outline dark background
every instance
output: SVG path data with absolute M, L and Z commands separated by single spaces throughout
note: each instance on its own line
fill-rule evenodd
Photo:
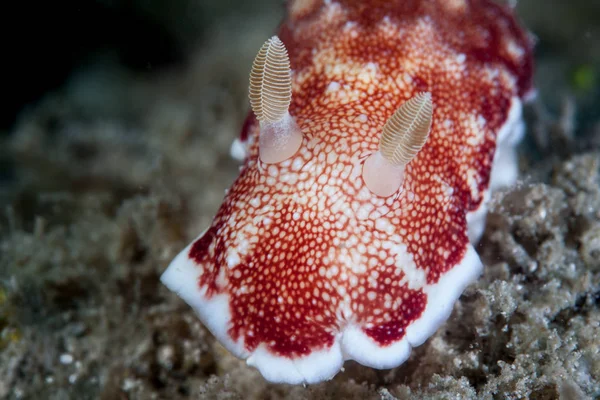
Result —
M 252 2 L 204 0 L 193 1 L 185 0 L 168 1 L 162 0 L 73 0 L 69 1 L 39 1 L 5 2 L 0 7 L 1 58 L 2 62 L 0 85 L 4 97 L 3 106 L 0 110 L 0 132 L 10 128 L 18 113 L 25 105 L 33 103 L 45 93 L 59 88 L 73 72 L 83 67 L 108 58 L 142 74 L 156 73 L 167 67 L 185 62 L 193 50 L 201 43 L 206 27 L 233 11 L 242 12 L 254 6 Z
M 207 26 L 218 23 L 223 16 L 234 13 L 243 13 L 251 9 L 274 7 L 283 9 L 284 0 L 252 1 L 182 0 L 175 1 L 157 0 L 98 0 L 76 1 L 60 1 L 5 2 L 0 8 L 2 39 L 2 71 L 0 83 L 4 97 L 3 106 L 0 110 L 0 132 L 9 130 L 23 106 L 33 103 L 47 92 L 59 88 L 74 71 L 99 60 L 109 58 L 136 72 L 147 74 L 160 72 L 163 68 L 184 63 L 201 43 Z M 543 92 L 549 84 L 553 91 L 570 92 L 587 97 L 582 106 L 597 104 L 600 55 L 600 0 L 550 1 L 519 0 L 517 4 L 518 14 L 539 39 L 536 51 L 537 58 L 551 58 L 552 62 L 538 73 L 537 85 Z

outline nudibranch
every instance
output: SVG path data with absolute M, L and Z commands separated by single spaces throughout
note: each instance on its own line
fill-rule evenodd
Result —
M 211 225 L 174 259 L 162 276 L 162 282 L 192 306 L 206 326 L 228 350 L 259 370 L 268 381 L 283 383 L 314 383 L 332 378 L 348 359 L 379 369 L 397 367 L 445 321 L 465 287 L 481 274 L 482 265 L 472 245 L 481 236 L 490 190 L 515 181 L 517 172 L 515 146 L 523 133 L 521 102 L 532 96 L 532 40 L 518 24 L 510 7 L 488 0 L 296 0 L 288 3 L 288 15 L 277 33 L 259 50 L 250 75 L 250 114 L 232 151 L 245 161 Z

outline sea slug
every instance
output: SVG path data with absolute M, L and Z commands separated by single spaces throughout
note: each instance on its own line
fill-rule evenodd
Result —
M 239 176 L 230 188 L 212 224 L 171 262 L 161 281 L 193 307 L 208 328 L 230 352 L 258 369 L 268 381 L 284 383 L 314 383 L 332 378 L 350 358 L 373 368 L 397 367 L 446 320 L 463 289 L 480 275 L 483 266 L 471 243 L 481 236 L 490 190 L 516 181 L 517 169 L 514 147 L 522 135 L 521 102 L 532 96 L 532 39 L 517 23 L 510 7 L 487 0 L 297 0 L 288 2 L 288 15 L 277 33 L 258 52 L 250 78 L 250 102 L 253 108 L 233 151 L 245 160 Z

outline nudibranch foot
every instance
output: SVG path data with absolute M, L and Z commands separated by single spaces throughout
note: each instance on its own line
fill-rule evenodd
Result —
M 435 284 L 427 287 L 423 290 L 427 297 L 427 305 L 417 320 L 406 327 L 404 336 L 400 339 L 383 346 L 368 334 L 377 328 L 373 326 L 367 328 L 353 325 L 346 328 L 344 332 L 342 341 L 345 358 L 354 360 L 364 365 L 379 369 L 387 369 L 399 366 L 408 358 L 413 348 L 421 345 L 447 320 L 451 313 L 455 302 L 467 286 L 480 276 L 483 267 L 479 257 L 473 247 L 469 246 L 463 259 L 458 265 Z
M 522 101 L 517 97 L 512 97 L 506 122 L 497 134 L 496 151 L 491 172 L 490 187 L 491 191 L 504 187 L 512 186 L 517 180 L 518 174 L 518 163 L 516 151 L 516 147 L 521 141 L 524 135 L 525 129 L 525 125 L 522 116 Z
M 339 371 L 342 367 L 344 362 L 343 354 L 337 340 L 328 348 L 326 348 L 312 351 L 309 355 L 297 357 L 284 357 L 272 352 L 263 344 L 256 348 L 247 360 L 247 364 L 258 369 L 265 379 L 274 383 L 303 384 L 313 384 L 332 379 Z
M 162 283 L 186 302 L 197 314 L 204 324 L 226 349 L 237 357 L 244 359 L 248 357 L 249 352 L 245 350 L 242 341 L 233 341 L 223 327 L 228 326 L 231 318 L 229 296 L 225 294 L 207 296 L 207 288 L 200 288 L 198 282 L 202 272 L 194 262 L 189 257 L 189 253 L 194 243 L 203 237 L 204 233 L 175 257 L 160 277 Z
M 194 309 L 202 321 L 227 350 L 241 359 L 246 359 L 248 364 L 258 369 L 267 380 L 274 383 L 309 384 L 329 380 L 339 372 L 345 360 L 354 360 L 366 366 L 381 369 L 393 368 L 403 363 L 409 356 L 412 348 L 420 345 L 436 331 L 448 318 L 456 301 L 467 286 L 481 274 L 482 265 L 474 248 L 469 245 L 463 259 L 436 283 L 423 287 L 422 292 L 427 301 L 418 318 L 404 328 L 390 332 L 389 326 L 381 326 L 359 321 L 350 313 L 344 316 L 347 321 L 336 330 L 336 326 L 329 327 L 332 340 L 330 345 L 307 349 L 307 355 L 284 355 L 272 350 L 266 342 L 249 351 L 242 338 L 234 342 L 231 335 L 232 317 L 229 306 L 231 299 L 227 294 L 209 294 L 206 287 L 199 292 L 197 283 L 201 276 L 201 271 L 189 256 L 194 244 L 202 239 L 202 235 L 175 258 L 161 277 L 161 281 L 171 290 L 176 293 Z

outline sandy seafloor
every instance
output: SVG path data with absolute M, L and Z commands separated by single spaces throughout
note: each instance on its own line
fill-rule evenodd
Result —
M 495 194 L 484 237 L 477 248 L 485 263 L 485 274 L 463 294 L 448 322 L 398 369 L 378 371 L 350 362 L 332 381 L 307 387 L 268 384 L 257 372 L 227 353 L 201 324 L 190 308 L 157 280 L 172 257 L 210 223 L 228 186 L 238 173 L 238 163 L 229 157 L 229 146 L 238 133 L 247 109 L 247 75 L 256 50 L 274 31 L 284 9 L 278 0 L 239 8 L 234 3 L 203 2 L 205 18 L 194 27 L 202 39 L 189 48 L 191 62 L 156 71 L 135 74 L 108 59 L 77 70 L 64 85 L 22 111 L 12 129 L 0 137 L 0 164 L 6 170 L 0 188 L 0 398 L 15 399 L 420 399 L 580 399 L 600 397 L 600 74 L 600 1 L 532 1 L 521 0 L 517 12 L 538 39 L 536 53 L 538 98 L 525 109 L 528 136 L 520 146 L 521 178 L 517 186 Z

